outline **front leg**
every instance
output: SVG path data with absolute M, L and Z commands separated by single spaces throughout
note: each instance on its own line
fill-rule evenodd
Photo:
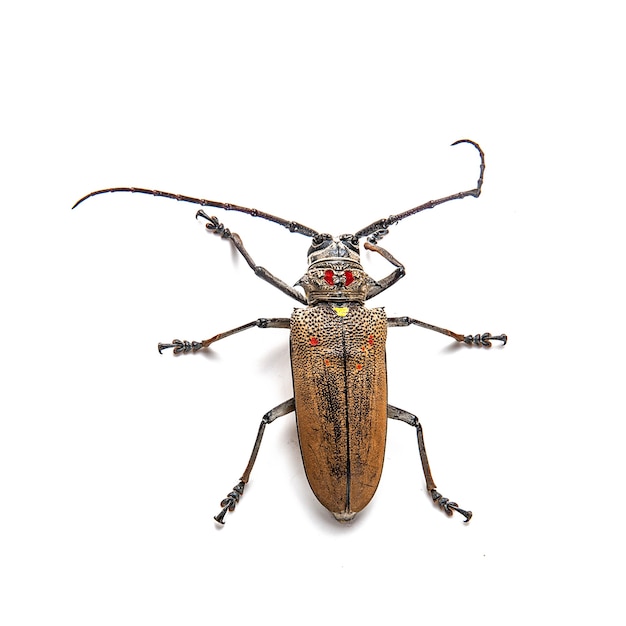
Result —
M 485 333 L 473 335 L 464 335 L 408 317 L 397 317 L 395 318 L 388 318 L 388 327 L 406 327 L 412 325 L 416 325 L 445 335 L 465 344 L 486 347 L 492 347 L 491 341 L 496 340 L 501 341 L 503 346 L 507 344 L 507 335 L 505 334 L 494 336 L 489 333 Z
M 364 248 L 370 251 L 376 252 L 382 256 L 390 263 L 396 267 L 396 270 L 384 278 L 378 281 L 375 281 L 368 291 L 365 299 L 369 299 L 379 294 L 393 285 L 405 276 L 405 267 L 386 250 L 373 242 L 368 241 L 364 244 Z
M 251 328 L 290 328 L 290 318 L 259 318 L 259 319 L 227 331 L 218 334 L 201 342 L 193 341 L 192 342 L 175 339 L 170 343 L 158 343 L 159 354 L 165 349 L 173 348 L 173 353 L 178 354 L 191 352 L 195 352 L 201 349 L 209 347 L 212 343 Z
M 208 231 L 218 235 L 225 239 L 229 239 L 256 275 L 289 296 L 296 300 L 302 304 L 308 304 L 305 296 L 271 273 L 263 267 L 256 264 L 249 254 L 244 246 L 240 237 L 237 233 L 233 233 L 220 222 L 217 217 L 208 215 L 202 210 L 197 212 L 196 217 L 201 217 L 207 220 L 205 226 Z

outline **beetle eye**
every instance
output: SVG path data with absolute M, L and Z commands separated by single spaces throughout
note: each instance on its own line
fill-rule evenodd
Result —
M 340 237 L 340 239 L 344 244 L 344 245 L 348 246 L 354 250 L 354 251 L 358 252 L 358 244 L 359 240 L 356 236 L 349 234 L 345 234 Z
M 344 273 L 345 277 L 345 284 L 346 286 L 350 285 L 353 281 L 354 279 L 353 274 L 350 270 L 346 270 Z
M 322 244 L 324 242 L 332 238 L 331 237 L 330 235 L 323 233 L 325 234 L 318 234 L 313 237 L 312 241 L 312 245 L 314 246 L 318 246 Z
M 329 269 L 325 271 L 324 278 L 326 282 L 330 285 L 334 285 L 334 271 Z

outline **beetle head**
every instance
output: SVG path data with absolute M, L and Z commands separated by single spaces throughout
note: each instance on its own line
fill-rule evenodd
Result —
M 315 304 L 319 302 L 364 302 L 369 286 L 370 279 L 361 267 L 358 238 L 349 234 L 334 238 L 328 234 L 318 234 L 313 239 L 308 252 L 308 261 L 309 267 L 305 275 L 295 284 L 302 286 L 306 294 L 309 304 Z

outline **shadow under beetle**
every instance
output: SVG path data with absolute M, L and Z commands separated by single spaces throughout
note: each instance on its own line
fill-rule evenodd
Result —
M 478 143 L 463 138 L 451 145 L 470 143 L 480 154 L 480 172 L 476 188 L 427 202 L 410 210 L 376 221 L 355 233 L 335 237 L 255 209 L 159 191 L 130 187 L 99 190 L 84 196 L 74 206 L 93 196 L 110 192 L 132 192 L 164 197 L 190 203 L 240 212 L 277 223 L 289 230 L 312 238 L 308 254 L 308 269 L 304 276 L 292 287 L 253 261 L 238 235 L 200 209 L 195 216 L 205 219 L 207 230 L 231 241 L 256 275 L 306 307 L 294 309 L 291 318 L 261 318 L 199 342 L 178 340 L 158 345 L 159 352 L 170 347 L 175 354 L 195 352 L 231 335 L 253 328 L 283 328 L 291 330 L 290 342 L 294 397 L 278 405 L 263 416 L 249 462 L 239 482 L 221 503 L 222 510 L 214 517 L 222 525 L 227 512 L 234 510 L 250 477 L 266 426 L 281 416 L 295 412 L 301 453 L 307 478 L 316 498 L 341 522 L 349 521 L 370 502 L 377 488 L 382 472 L 388 418 L 402 421 L 416 428 L 419 452 L 427 487 L 434 502 L 450 517 L 456 510 L 468 522 L 473 514 L 438 493 L 430 470 L 421 426 L 417 417 L 407 411 L 388 404 L 385 347 L 387 328 L 415 325 L 441 333 L 468 345 L 491 347 L 491 341 L 508 342 L 505 334 L 493 336 L 489 333 L 464 335 L 408 317 L 388 318 L 382 308 L 367 309 L 363 303 L 393 285 L 405 275 L 405 267 L 378 244 L 391 226 L 412 215 L 452 200 L 480 196 L 485 167 L 484 154 Z M 360 263 L 359 241 L 367 237 L 364 247 L 381 255 L 396 269 L 380 281 L 369 277 Z M 294 289 L 301 286 L 305 295 Z

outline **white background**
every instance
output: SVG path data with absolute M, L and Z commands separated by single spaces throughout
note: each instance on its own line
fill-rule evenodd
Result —
M 314 2 L 60 2 L 19 3 L 3 8 L 1 51 L 2 412 L 0 438 L 0 621 L 4 624 L 318 624 L 322 623 L 473 624 L 615 623 L 622 614 L 624 543 L 623 269 L 624 160 L 623 19 L 617 2 Z M 175 338 L 199 340 L 259 317 L 289 316 L 294 302 L 254 276 L 229 244 L 205 232 L 191 205 L 131 194 L 99 196 L 71 212 L 77 198 L 103 186 L 143 186 L 250 206 L 339 235 L 436 197 L 473 187 L 478 174 L 478 154 L 469 146 L 448 146 L 463 136 L 480 142 L 488 160 L 482 197 L 443 205 L 395 225 L 383 244 L 407 266 L 407 278 L 371 303 L 464 333 L 509 333 L 509 345 L 489 350 L 452 346 L 447 338 L 416 328 L 389 330 L 389 401 L 419 415 L 439 490 L 475 512 L 471 525 L 439 513 L 426 494 L 413 429 L 390 423 L 385 471 L 374 501 L 351 525 L 340 525 L 316 502 L 303 475 L 293 415 L 269 427 L 249 487 L 221 530 L 211 519 L 245 467 L 262 413 L 291 396 L 287 330 L 251 330 L 216 345 L 209 355 L 159 356 L 155 344 Z M 215 209 L 221 221 L 240 234 L 254 259 L 292 285 L 304 272 L 308 241 L 275 225 Z M 390 268 L 367 252 L 362 262 L 377 277 Z

